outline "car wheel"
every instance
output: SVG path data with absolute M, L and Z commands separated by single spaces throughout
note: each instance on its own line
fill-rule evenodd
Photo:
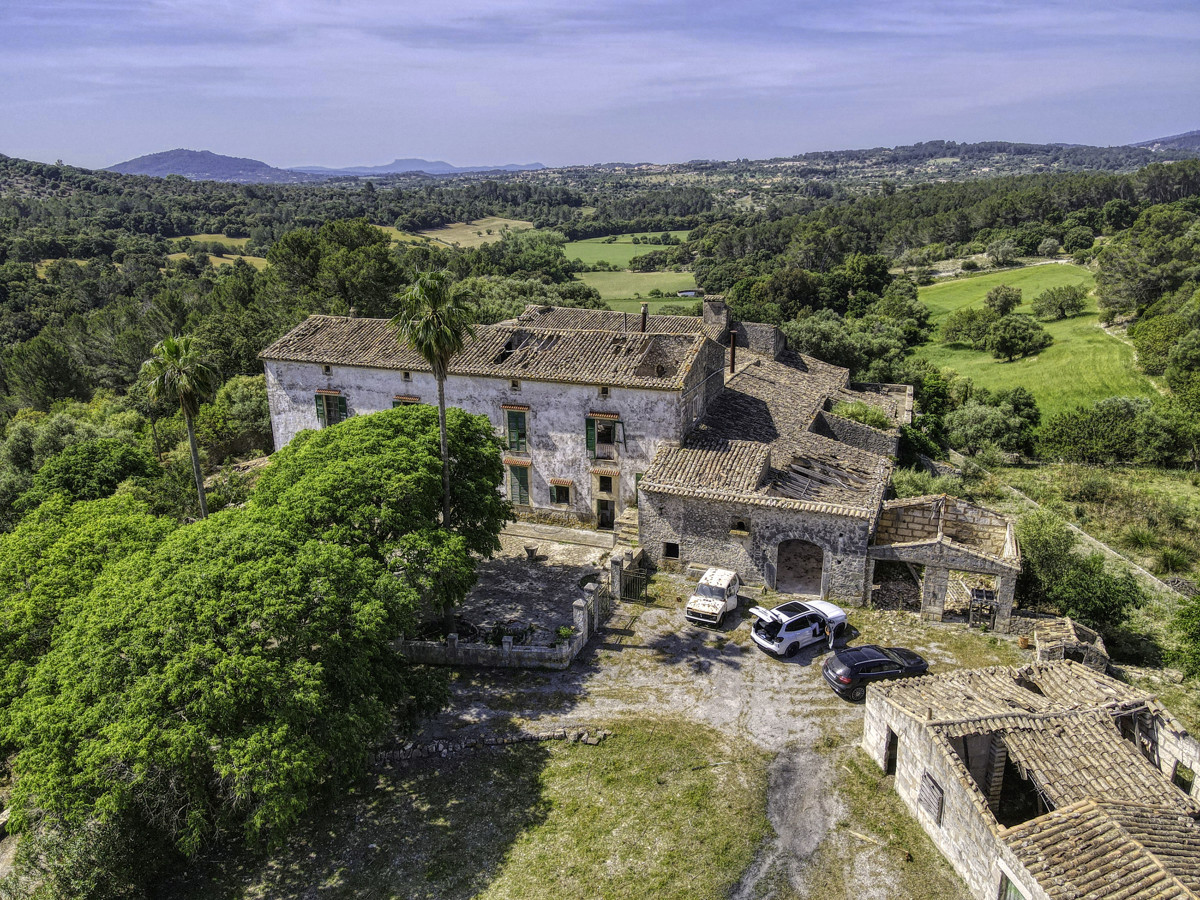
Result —
M 865 699 L 866 691 L 865 686 L 860 685 L 853 688 L 849 693 L 849 698 L 856 703 Z
M 796 656 L 800 648 L 799 642 L 793 642 L 787 648 L 784 655 L 788 658 L 792 658 Z

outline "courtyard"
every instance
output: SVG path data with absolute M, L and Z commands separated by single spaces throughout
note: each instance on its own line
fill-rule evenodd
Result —
M 620 603 L 605 628 L 566 671 L 459 669 L 452 674 L 452 704 L 413 739 L 454 745 L 476 738 L 587 728 L 612 730 L 613 736 L 594 748 L 564 741 L 524 744 L 491 753 L 379 767 L 368 786 L 304 826 L 285 852 L 213 864 L 203 868 L 203 897 L 557 897 L 565 893 L 604 897 L 663 896 L 793 900 L 804 898 L 966 898 L 966 889 L 897 800 L 886 777 L 858 749 L 863 707 L 835 697 L 820 677 L 826 647 L 807 648 L 791 660 L 774 659 L 751 644 L 747 608 L 756 602 L 774 606 L 782 595 L 746 596 L 738 615 L 719 631 L 687 624 L 681 611 L 693 584 L 682 576 L 658 575 L 646 604 Z M 946 624 L 926 623 L 906 612 L 851 610 L 852 642 L 907 646 L 926 656 L 933 671 L 1015 662 L 1026 657 L 1013 640 Z M 531 567 L 522 542 L 516 542 L 494 563 L 517 597 L 543 573 L 578 596 L 576 574 L 594 565 L 593 548 L 541 546 Z M 194 885 L 169 896 L 197 896 Z M 532 607 L 511 608 L 519 618 Z

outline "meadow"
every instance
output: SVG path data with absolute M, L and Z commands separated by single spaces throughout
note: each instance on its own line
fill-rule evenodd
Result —
M 595 288 L 600 292 L 602 299 L 609 301 L 615 300 L 645 298 L 650 291 L 657 288 L 671 297 L 663 298 L 664 302 L 687 303 L 695 302 L 690 298 L 678 298 L 674 296 L 677 291 L 696 288 L 694 276 L 689 272 L 649 272 L 645 273 L 625 272 L 585 272 L 576 274 L 578 279 Z M 614 309 L 623 308 L 611 303 Z
M 564 250 L 565 254 L 569 260 L 578 259 L 587 265 L 594 265 L 601 262 L 606 262 L 614 266 L 627 267 L 631 259 L 666 246 L 654 243 L 662 233 L 657 234 L 649 233 L 634 233 L 617 235 L 615 241 L 609 243 L 607 238 L 594 238 L 566 243 Z M 668 232 L 675 238 L 685 239 L 689 233 L 686 229 Z M 639 243 L 633 243 L 633 237 L 639 237 Z
M 959 279 L 920 288 L 921 299 L 928 305 L 939 328 L 931 342 L 915 351 L 938 365 L 972 378 L 977 385 L 993 390 L 1006 390 L 1021 385 L 1032 392 L 1045 416 L 1114 396 L 1151 397 L 1157 394 L 1152 381 L 1135 369 L 1133 347 L 1101 328 L 1094 296 L 1090 296 L 1084 313 L 1065 320 L 1042 323 L 1055 340 L 1051 346 L 1037 355 L 1009 362 L 995 360 L 987 351 L 975 351 L 961 344 L 940 344 L 940 325 L 951 312 L 964 306 L 982 306 L 987 290 L 1001 283 L 1022 289 L 1022 304 L 1016 312 L 1031 314 L 1031 301 L 1050 286 L 1083 284 L 1090 290 L 1095 286 L 1090 272 L 1078 266 L 1053 264 Z
M 226 265 L 232 265 L 236 260 L 241 259 L 249 265 L 256 269 L 261 270 L 265 268 L 268 263 L 266 258 L 246 255 L 236 256 L 220 256 L 209 254 L 209 260 L 210 264 L 215 267 Z M 186 257 L 188 254 L 181 252 L 166 255 L 168 260 L 178 260 Z
M 428 238 L 448 246 L 456 244 L 462 247 L 473 247 L 499 240 L 501 230 L 506 226 L 512 229 L 533 229 L 533 222 L 497 217 L 487 217 L 470 223 L 456 223 L 438 228 L 418 232 L 419 236 Z
M 241 247 L 249 243 L 250 237 L 230 237 L 221 233 L 197 233 L 183 236 L 180 240 L 187 238 L 194 242 L 219 242 L 228 246 L 235 247 Z

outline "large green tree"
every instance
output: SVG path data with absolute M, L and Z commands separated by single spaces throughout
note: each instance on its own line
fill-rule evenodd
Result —
M 152 357 L 143 364 L 142 374 L 148 385 L 148 393 L 152 400 L 170 399 L 179 403 L 185 421 L 201 518 L 208 516 L 202 473 L 195 435 L 194 419 L 205 397 L 216 388 L 217 373 L 207 362 L 202 353 L 191 337 L 165 337 L 155 346 Z

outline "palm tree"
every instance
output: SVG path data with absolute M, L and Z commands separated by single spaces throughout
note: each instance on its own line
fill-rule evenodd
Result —
M 401 309 L 389 322 L 400 343 L 416 351 L 430 366 L 437 381 L 441 454 L 443 465 L 443 526 L 448 528 L 450 519 L 450 477 L 444 384 L 450 360 L 461 351 L 467 338 L 473 334 L 471 307 L 452 291 L 451 275 L 445 270 L 422 274 L 400 297 Z
M 215 388 L 218 374 L 205 360 L 191 337 L 185 336 L 178 338 L 167 336 L 155 345 L 152 357 L 143 363 L 140 373 L 147 382 L 149 396 L 152 401 L 167 399 L 178 401 L 185 419 L 194 477 L 199 500 L 201 518 L 208 516 L 202 475 L 194 430 L 193 419 L 199 408 L 203 398 Z
M 400 295 L 400 310 L 389 322 L 399 342 L 416 351 L 430 366 L 437 381 L 440 440 L 443 481 L 443 499 L 442 526 L 449 529 L 451 508 L 450 475 L 444 384 L 450 360 L 461 351 L 468 336 L 472 335 L 472 310 L 463 296 L 453 293 L 451 275 L 445 271 L 422 273 L 415 283 Z M 447 626 L 451 632 L 454 627 L 453 606 L 444 608 Z

